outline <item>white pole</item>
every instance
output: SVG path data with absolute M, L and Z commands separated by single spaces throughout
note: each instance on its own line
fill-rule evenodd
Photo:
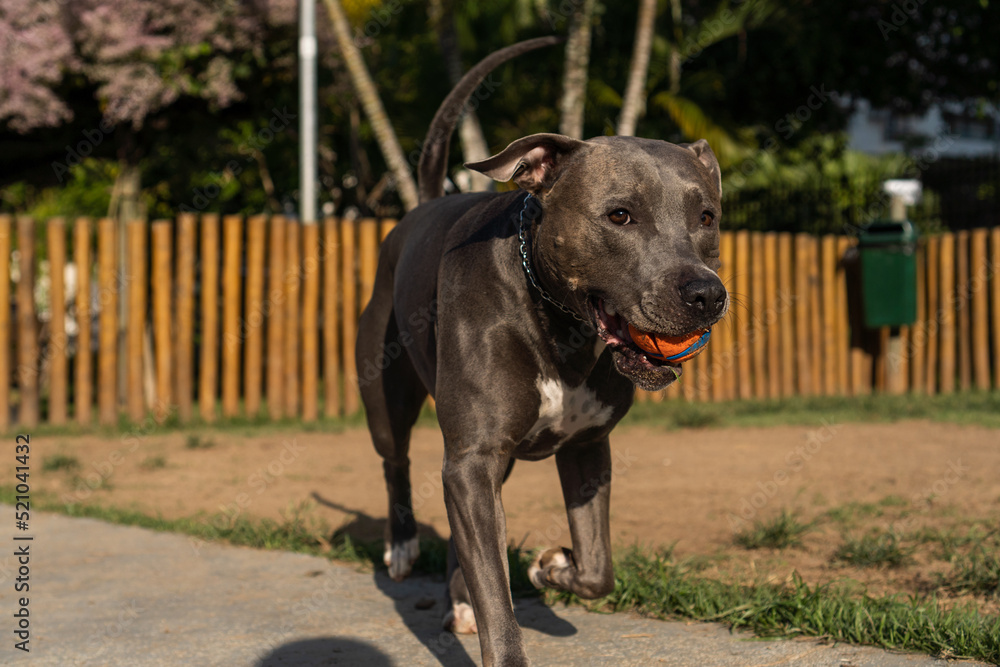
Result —
M 317 112 L 316 101 L 316 66 L 317 46 L 315 34 L 315 0 L 300 0 L 300 35 L 299 39 L 300 75 L 300 165 L 299 210 L 301 224 L 316 224 L 316 182 L 317 178 L 316 157 Z

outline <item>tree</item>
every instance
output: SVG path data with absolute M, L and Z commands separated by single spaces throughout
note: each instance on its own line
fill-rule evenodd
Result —
M 636 37 L 626 90 L 620 115 L 617 133 L 622 136 L 634 136 L 636 122 L 644 103 L 646 79 L 654 34 L 657 0 L 642 0 L 636 28 Z
M 592 24 L 595 0 L 578 0 L 573 11 L 569 29 L 569 36 L 566 44 L 565 71 L 563 81 L 563 93 L 560 104 L 561 115 L 560 133 L 579 139 L 583 138 L 583 126 L 590 55 Z
M 431 0 L 429 10 L 431 21 L 437 32 L 438 40 L 447 69 L 450 82 L 454 87 L 464 73 L 462 65 L 455 27 L 454 14 L 455 7 L 453 0 Z M 459 121 L 459 135 L 463 151 L 463 158 L 465 163 L 482 161 L 490 156 L 489 148 L 477 116 L 474 110 L 468 108 Z M 487 176 L 474 171 L 469 171 L 470 191 L 486 191 L 492 188 L 493 180 Z
M 0 39 L 5 55 L 0 72 L 0 121 L 20 134 L 61 125 L 89 106 L 69 102 L 69 96 L 91 96 L 99 108 L 98 121 L 87 131 L 112 135 L 106 142 L 115 145 L 119 167 L 112 208 L 124 219 L 141 216 L 139 162 L 145 146 L 137 135 L 158 113 L 189 98 L 205 101 L 212 110 L 226 107 L 243 98 L 238 83 L 241 68 L 262 49 L 268 23 L 290 7 L 293 21 L 295 0 L 279 0 L 268 6 L 234 2 L 209 3 L 192 0 L 7 0 L 0 10 Z
M 407 210 L 415 208 L 419 202 L 416 184 L 401 146 L 359 50 L 352 37 L 350 25 L 339 0 L 323 0 L 325 5 L 344 60 L 359 98 L 371 123 L 372 127 L 387 163 L 395 178 L 398 191 Z

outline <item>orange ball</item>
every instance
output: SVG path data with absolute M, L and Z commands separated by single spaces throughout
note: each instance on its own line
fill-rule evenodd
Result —
M 633 325 L 629 324 L 628 329 L 634 343 L 644 351 L 655 357 L 665 359 L 676 363 L 691 359 L 703 350 L 708 341 L 710 330 L 703 330 L 680 336 L 665 336 L 636 329 Z

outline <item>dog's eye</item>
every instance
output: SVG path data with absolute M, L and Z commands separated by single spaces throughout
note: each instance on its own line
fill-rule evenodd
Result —
M 704 211 L 701 215 L 701 224 L 705 226 L 711 226 L 715 220 L 715 216 L 709 211 Z
M 608 214 L 608 217 L 611 222 L 617 225 L 625 225 L 632 222 L 629 212 L 622 208 L 614 210 Z

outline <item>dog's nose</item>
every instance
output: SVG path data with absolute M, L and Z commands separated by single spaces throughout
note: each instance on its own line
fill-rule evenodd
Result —
M 727 294 L 725 289 L 719 280 L 695 279 L 680 286 L 679 289 L 682 300 L 690 307 L 702 314 L 712 316 L 719 314 L 725 305 Z

